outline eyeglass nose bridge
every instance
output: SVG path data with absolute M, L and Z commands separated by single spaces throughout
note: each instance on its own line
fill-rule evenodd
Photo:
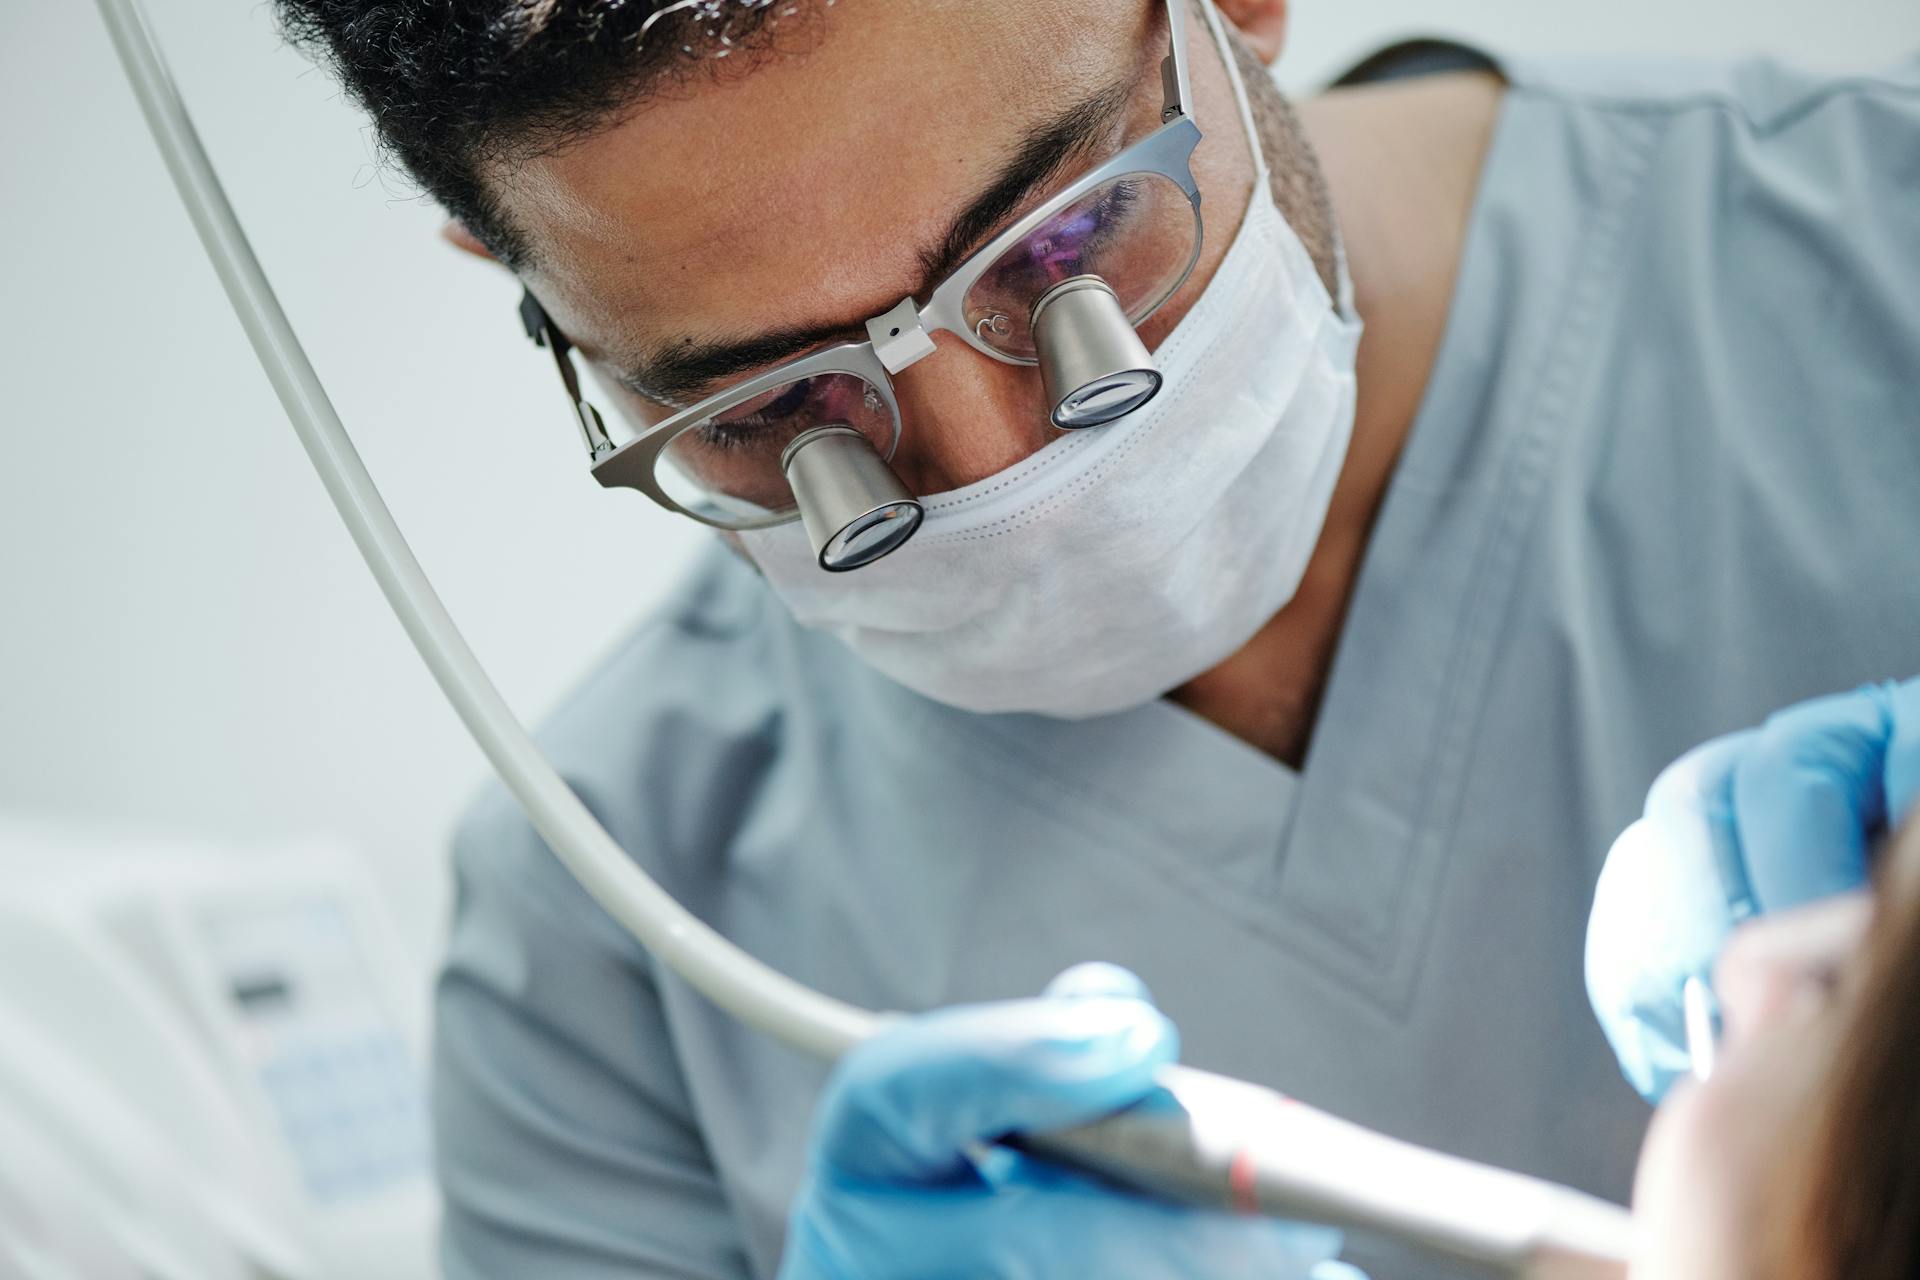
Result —
M 1079 275 L 1053 286 L 1034 302 L 1030 318 L 1051 424 L 1061 431 L 1103 425 L 1145 404 L 1157 394 L 1163 381 L 1131 320 L 1122 312 L 1113 289 L 1097 275 Z M 890 377 L 936 351 L 920 307 L 911 296 L 866 324 L 871 349 Z
M 927 331 L 915 300 L 909 296 L 887 312 L 866 322 L 866 328 L 875 354 L 890 375 L 896 374 L 934 352 L 936 347 Z

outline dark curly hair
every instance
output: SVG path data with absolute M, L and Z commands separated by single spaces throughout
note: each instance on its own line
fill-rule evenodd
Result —
M 506 216 L 486 182 L 488 168 L 552 151 L 617 120 L 649 97 L 695 73 L 716 75 L 746 69 L 787 43 L 777 35 L 803 36 L 810 7 L 805 0 L 273 0 L 281 24 L 290 41 L 329 66 L 372 119 L 384 150 L 503 262 L 517 269 L 532 262 L 532 248 Z

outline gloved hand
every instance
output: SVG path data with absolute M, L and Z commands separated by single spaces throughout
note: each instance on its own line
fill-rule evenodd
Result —
M 1746 915 L 1776 911 L 1864 885 L 1872 837 L 1910 810 L 1920 789 L 1920 679 L 1816 699 L 1776 713 L 1762 727 L 1724 736 L 1691 751 L 1663 771 L 1650 790 L 1644 815 L 1616 840 L 1597 884 L 1585 952 L 1589 998 L 1627 1078 L 1648 1100 L 1657 1102 L 1688 1066 L 1681 992 L 1688 977 L 1706 979 L 1730 932 Z
M 1337 1230 L 1191 1209 L 1132 1195 L 990 1143 L 999 1136 L 1085 1122 L 1154 1094 L 1154 1071 L 1177 1057 L 1177 1033 L 1131 973 L 1110 965 L 1080 965 L 1056 978 L 1042 998 L 951 1008 L 904 1020 L 853 1050 L 837 1067 L 816 1113 L 808 1176 L 791 1214 L 781 1280 L 904 1280 L 911 1277 L 1260 1277 L 1264 1280 L 1365 1280 L 1355 1270 L 1329 1261 L 1341 1245 Z

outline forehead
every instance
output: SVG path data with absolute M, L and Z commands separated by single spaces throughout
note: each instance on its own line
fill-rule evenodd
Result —
M 1027 129 L 1133 66 L 1158 7 L 1154 0 L 840 0 L 811 9 L 801 52 L 775 54 L 746 74 L 694 80 L 646 103 L 629 118 L 558 153 L 517 165 L 498 185 L 507 212 L 537 245 L 536 285 L 563 330 L 590 352 L 621 359 L 681 338 L 740 336 L 840 319 L 865 303 L 884 309 L 917 283 L 920 249 L 937 240 L 955 212 L 987 183 Z

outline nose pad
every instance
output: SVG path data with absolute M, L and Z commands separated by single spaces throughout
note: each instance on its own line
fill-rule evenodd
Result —
M 1103 425 L 1141 406 L 1158 392 L 1162 379 L 1133 326 L 1129 322 L 1112 288 L 1096 275 L 1080 275 L 1053 286 L 1033 304 L 1030 324 L 1052 423 L 1067 430 Z
M 813 428 L 792 439 L 779 461 L 796 501 L 808 538 L 824 571 L 841 572 L 869 564 L 899 548 L 917 531 L 925 512 L 863 434 L 848 425 L 836 424 Z

